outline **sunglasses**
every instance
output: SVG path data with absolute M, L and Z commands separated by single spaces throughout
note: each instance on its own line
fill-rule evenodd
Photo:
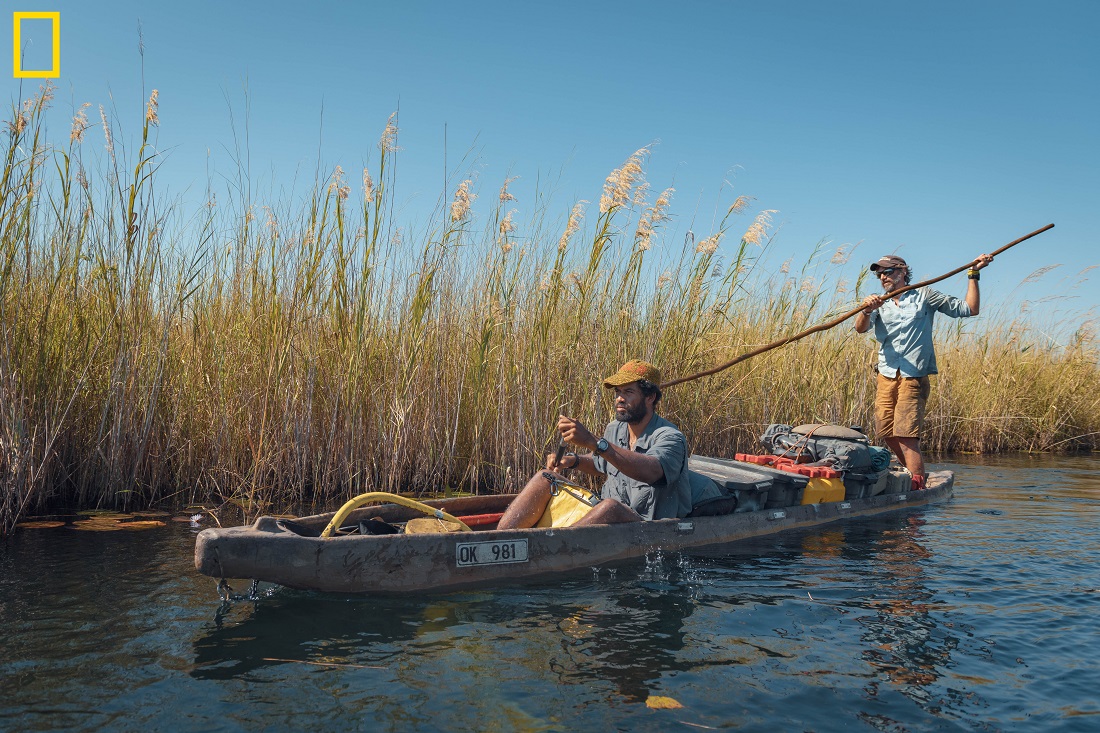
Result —
M 900 268 L 884 268 L 877 271 L 877 276 L 881 277 L 885 276 L 889 276 L 896 272 Z

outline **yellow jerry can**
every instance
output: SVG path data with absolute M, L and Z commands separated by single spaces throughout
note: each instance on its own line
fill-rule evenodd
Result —
M 829 478 L 815 477 L 810 479 L 804 490 L 802 503 L 803 505 L 835 502 L 845 500 L 845 487 L 842 478 Z

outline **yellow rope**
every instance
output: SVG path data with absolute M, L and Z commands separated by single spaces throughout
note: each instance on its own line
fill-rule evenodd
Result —
M 374 502 L 384 502 L 397 504 L 418 510 L 426 514 L 441 519 L 458 523 L 464 531 L 472 531 L 465 523 L 449 514 L 412 499 L 385 492 L 369 492 L 356 497 L 348 501 L 339 509 L 322 533 L 321 537 L 328 538 L 332 537 L 335 531 L 354 510 L 364 505 Z

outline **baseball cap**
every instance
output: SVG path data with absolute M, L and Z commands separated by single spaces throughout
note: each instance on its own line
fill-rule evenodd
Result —
M 907 263 L 901 257 L 894 255 L 887 255 L 882 257 L 876 262 L 870 265 L 869 269 L 873 272 L 884 269 L 903 267 L 907 268 Z
M 647 362 L 635 359 L 627 362 L 614 374 L 605 379 L 602 385 L 606 388 L 611 388 L 628 384 L 642 380 L 646 380 L 654 384 L 659 384 L 661 380 L 660 370 L 655 366 Z

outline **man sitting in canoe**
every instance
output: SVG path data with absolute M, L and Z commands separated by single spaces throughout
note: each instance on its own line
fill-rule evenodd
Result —
M 674 424 L 654 413 L 661 398 L 659 386 L 661 378 L 658 368 L 644 361 L 631 360 L 603 382 L 604 388 L 615 389 L 615 420 L 606 427 L 602 438 L 597 439 L 585 425 L 573 418 L 560 415 L 557 427 L 565 441 L 591 452 L 585 454 L 565 453 L 559 464 L 554 454 L 547 456 L 547 470 L 579 470 L 589 475 L 606 478 L 602 491 L 603 500 L 571 526 L 630 522 L 686 516 L 692 509 L 692 491 L 687 464 L 688 454 L 686 438 Z M 508 508 L 498 525 L 499 529 L 533 527 L 539 520 L 551 499 L 551 483 L 540 472 L 534 476 Z

